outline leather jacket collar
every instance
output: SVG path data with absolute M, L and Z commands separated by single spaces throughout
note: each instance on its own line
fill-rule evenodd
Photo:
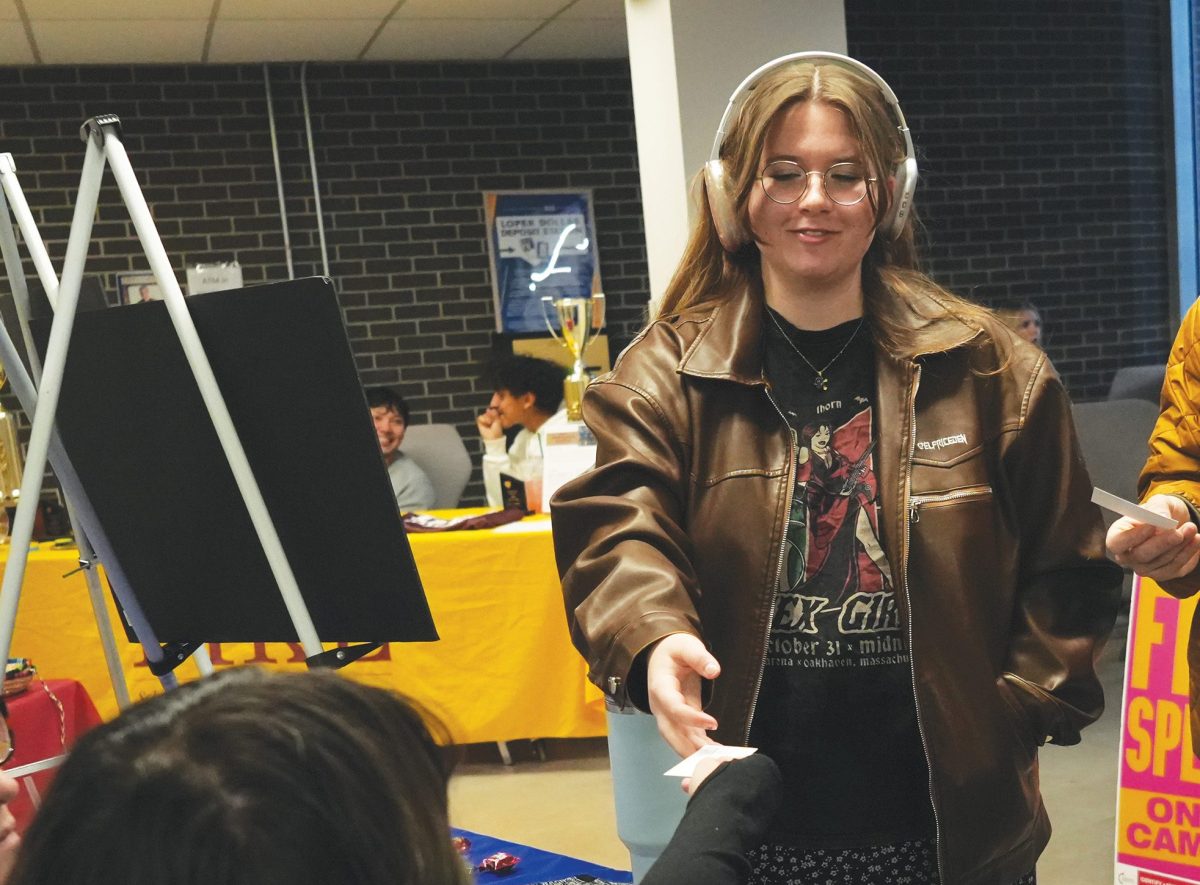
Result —
M 681 313 L 675 323 L 680 324 L 694 322 L 705 325 L 679 362 L 678 372 L 695 377 L 721 378 L 749 385 L 764 385 L 762 341 L 763 311 L 761 294 L 747 289 L 715 304 L 707 303 Z M 924 355 L 951 350 L 963 345 L 980 334 L 981 330 L 948 313 L 945 305 L 932 296 L 924 295 L 917 304 L 901 298 L 895 298 L 892 320 L 913 332 L 915 344 L 910 351 L 890 354 L 897 361 L 910 361 Z

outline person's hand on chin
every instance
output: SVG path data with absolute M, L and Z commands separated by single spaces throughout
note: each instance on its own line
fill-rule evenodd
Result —
M 504 434 L 498 410 L 492 406 L 476 417 L 476 424 L 482 438 L 486 440 L 493 439 L 500 439 Z

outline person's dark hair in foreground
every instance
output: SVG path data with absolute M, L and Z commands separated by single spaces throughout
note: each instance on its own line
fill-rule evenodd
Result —
M 466 884 L 466 867 L 451 843 L 447 811 L 447 768 L 425 722 L 412 706 L 388 691 L 356 683 L 329 671 L 287 674 L 244 667 L 194 682 L 139 704 L 85 735 L 67 758 L 28 833 L 9 885 L 326 885 Z

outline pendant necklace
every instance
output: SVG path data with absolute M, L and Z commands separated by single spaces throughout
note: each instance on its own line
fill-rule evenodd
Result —
M 773 311 L 767 308 L 766 312 L 777 329 L 791 347 L 803 361 L 815 374 L 812 383 L 815 388 L 821 391 L 828 391 L 829 381 L 825 374 L 847 349 L 857 335 L 863 324 L 865 318 L 861 316 L 854 330 L 838 352 L 821 368 L 817 368 L 800 350 L 792 339 L 784 330 L 775 316 Z

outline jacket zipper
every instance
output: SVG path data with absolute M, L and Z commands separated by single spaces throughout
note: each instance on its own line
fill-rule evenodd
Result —
M 789 423 L 772 396 L 769 387 L 764 387 L 764 392 L 789 431 L 790 437 L 790 444 L 785 505 L 780 548 L 774 579 L 770 587 L 771 599 L 768 612 L 767 626 L 763 641 L 758 674 L 756 680 L 744 734 L 744 744 L 749 745 L 751 728 L 759 697 L 765 669 L 766 655 L 773 623 L 779 582 L 782 572 L 787 549 L 786 536 L 793 498 L 798 444 L 797 433 Z
M 911 524 L 917 521 L 917 507 L 925 498 L 913 498 L 911 491 L 911 482 L 916 440 L 916 397 L 920 382 L 921 368 L 920 363 L 913 363 L 914 371 L 910 394 L 909 450 L 903 491 L 910 519 L 905 520 L 903 558 L 901 571 L 904 591 L 907 597 L 909 614 L 907 627 L 911 681 L 919 735 L 928 770 L 928 790 L 935 827 L 935 852 L 938 871 L 938 881 L 945 882 L 943 866 L 940 822 L 933 789 L 933 768 L 924 727 L 921 718 L 915 667 L 915 653 L 913 635 L 913 615 L 912 596 L 909 591 L 908 576 L 908 567 L 911 539 Z
M 911 523 L 916 523 L 920 521 L 920 508 L 926 505 L 934 507 L 941 506 L 970 498 L 985 497 L 992 494 L 992 487 L 985 485 L 976 485 L 950 492 L 925 495 L 910 495 L 908 511 Z

